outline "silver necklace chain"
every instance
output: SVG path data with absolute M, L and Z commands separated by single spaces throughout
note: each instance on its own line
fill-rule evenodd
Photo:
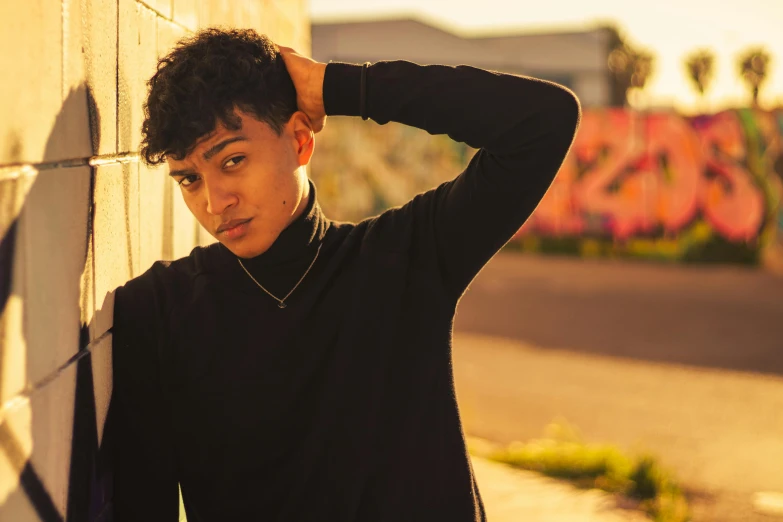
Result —
M 240 265 L 245 272 L 258 287 L 278 302 L 278 307 L 282 309 L 286 308 L 285 300 L 292 294 L 301 283 L 309 272 L 314 264 L 324 243 L 321 243 L 318 248 L 316 254 L 308 268 L 299 280 L 283 299 L 278 298 L 262 286 L 252 275 L 246 268 L 239 257 L 236 257 Z

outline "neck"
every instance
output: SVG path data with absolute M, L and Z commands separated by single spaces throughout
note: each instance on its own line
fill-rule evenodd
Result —
M 299 219 L 306 210 L 308 208 L 311 195 L 310 182 L 309 178 L 306 176 L 302 176 L 301 187 L 301 195 L 299 203 L 291 219 L 289 225 Z

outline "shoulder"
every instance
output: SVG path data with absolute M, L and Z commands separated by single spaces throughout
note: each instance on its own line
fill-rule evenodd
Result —
M 114 318 L 115 328 L 123 324 L 143 322 L 160 324 L 161 320 L 171 315 L 173 309 L 189 299 L 195 281 L 201 273 L 207 270 L 208 260 L 212 246 L 208 247 L 197 247 L 188 256 L 172 261 L 156 261 L 143 273 L 117 288 L 114 303 Z
M 116 290 L 114 299 L 113 322 L 113 362 L 116 375 L 121 375 L 131 382 L 137 378 L 131 374 L 144 375 L 158 364 L 171 368 L 173 354 L 169 349 L 174 327 L 181 318 L 181 314 L 192 297 L 194 287 L 201 274 L 208 269 L 210 255 L 214 253 L 214 246 L 196 248 L 187 256 L 174 261 L 157 261 L 142 274 L 128 281 Z

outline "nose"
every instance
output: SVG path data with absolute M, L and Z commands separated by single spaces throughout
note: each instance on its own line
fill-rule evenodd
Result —
M 213 215 L 221 215 L 231 206 L 236 203 L 237 198 L 225 185 L 225 184 L 218 181 L 213 181 L 210 183 L 205 183 L 205 191 L 207 199 L 207 212 Z

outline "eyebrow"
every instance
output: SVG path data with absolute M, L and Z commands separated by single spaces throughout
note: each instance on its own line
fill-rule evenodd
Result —
M 248 141 L 248 139 L 244 136 L 241 135 L 230 138 L 224 140 L 220 142 L 213 146 L 209 149 L 203 154 L 203 159 L 206 161 L 210 160 L 211 158 L 222 150 L 228 145 L 235 142 L 242 141 Z
M 213 156 L 217 154 L 227 146 L 232 143 L 240 141 L 247 141 L 249 139 L 242 135 L 228 138 L 220 142 L 213 146 L 205 152 L 204 151 L 203 157 L 205 161 L 209 161 Z M 189 169 L 182 169 L 170 171 L 169 176 L 173 177 L 190 175 L 195 173 L 194 169 L 187 168 Z
M 195 174 L 195 171 L 191 169 L 181 169 L 179 170 L 174 170 L 169 172 L 169 176 L 174 177 L 181 176 L 185 176 L 193 174 Z

